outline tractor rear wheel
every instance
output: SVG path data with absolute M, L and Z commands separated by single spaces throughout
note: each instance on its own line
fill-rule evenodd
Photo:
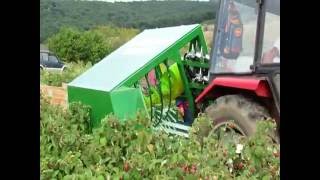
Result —
M 217 98 L 214 103 L 208 106 L 205 111 L 206 115 L 213 121 L 214 127 L 214 131 L 216 131 L 222 127 L 231 129 L 239 135 L 242 136 L 250 136 L 254 134 L 256 130 L 256 123 L 257 121 L 269 118 L 270 116 L 267 110 L 262 106 L 255 102 L 248 99 L 243 96 L 239 95 L 228 95 Z

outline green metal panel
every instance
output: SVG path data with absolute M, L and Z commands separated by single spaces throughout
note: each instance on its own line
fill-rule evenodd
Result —
M 82 88 L 70 86 L 68 86 L 68 99 L 69 103 L 72 102 L 82 102 L 82 103 L 90 106 L 91 108 L 90 117 L 91 115 L 91 123 L 92 127 L 97 127 L 100 123 L 101 119 L 105 117 L 109 113 L 113 112 L 112 104 L 109 92 L 106 92 L 97 90 Z
M 68 99 L 69 103 L 72 102 L 81 102 L 91 107 L 90 117 L 92 126 L 95 127 L 99 126 L 100 122 L 104 117 L 110 113 L 112 113 L 118 117 L 122 120 L 126 120 L 127 118 L 134 117 L 138 111 L 146 112 L 146 108 L 143 99 L 140 89 L 136 88 L 131 88 L 123 87 L 118 89 L 111 92 L 106 92 L 102 91 L 83 88 L 68 86 Z
M 106 91 L 110 91 L 120 86 L 130 78 L 150 64 L 159 63 L 159 61 L 154 62 L 160 54 L 165 52 L 173 45 L 191 31 L 192 31 L 196 28 L 202 28 L 198 25 L 186 25 L 182 26 L 145 30 L 136 36 L 131 40 L 110 54 L 84 73 L 68 84 L 73 86 Z
M 133 88 L 123 87 L 113 91 L 110 93 L 114 114 L 122 120 L 126 120 L 129 118 L 133 118 L 136 114 L 139 110 L 140 111 L 146 112 L 146 107 L 144 103 L 143 96 L 139 88 Z

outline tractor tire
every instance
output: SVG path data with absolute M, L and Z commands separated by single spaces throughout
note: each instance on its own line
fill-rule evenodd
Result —
M 235 128 L 244 136 L 250 136 L 254 134 L 256 130 L 256 123 L 257 121 L 269 118 L 270 116 L 267 110 L 262 106 L 255 102 L 248 99 L 243 96 L 239 95 L 228 95 L 217 98 L 214 103 L 210 105 L 206 108 L 205 113 L 213 122 L 214 128 L 216 128 L 223 124 L 232 123 Z

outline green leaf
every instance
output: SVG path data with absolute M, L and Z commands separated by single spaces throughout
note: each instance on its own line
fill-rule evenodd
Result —
M 257 146 L 254 152 L 255 152 L 256 156 L 261 157 L 264 155 L 264 150 L 261 146 Z
M 264 175 L 266 176 L 263 176 L 262 180 L 269 180 L 273 178 L 269 175 Z
M 208 161 L 208 165 L 211 166 L 216 166 L 217 165 L 219 161 L 216 159 L 209 159 Z
M 197 176 L 188 174 L 185 178 L 185 180 L 198 180 Z
M 58 170 L 54 171 L 54 172 L 52 176 L 53 177 L 57 177 L 60 172 L 61 171 Z
M 96 180 L 105 180 L 104 176 L 100 175 L 99 175 Z
M 150 153 L 153 153 L 154 151 L 154 146 L 152 144 L 148 144 L 147 147 Z
M 130 177 L 128 173 L 125 173 L 123 177 L 124 180 L 130 180 Z
M 161 162 L 160 168 L 162 168 L 167 162 L 167 160 L 165 160 Z
M 63 177 L 63 180 L 73 180 L 74 179 L 74 175 L 67 175 Z
M 84 175 L 85 174 L 87 176 L 91 177 L 92 175 L 92 171 L 89 169 L 85 169 Z

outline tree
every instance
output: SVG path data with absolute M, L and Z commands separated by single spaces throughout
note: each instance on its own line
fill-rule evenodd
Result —
M 102 35 L 94 31 L 81 31 L 75 28 L 62 27 L 59 32 L 48 39 L 48 48 L 59 56 L 63 61 L 68 62 L 75 62 L 79 61 L 95 63 L 99 61 L 106 56 L 108 52 L 108 48 L 104 40 Z

